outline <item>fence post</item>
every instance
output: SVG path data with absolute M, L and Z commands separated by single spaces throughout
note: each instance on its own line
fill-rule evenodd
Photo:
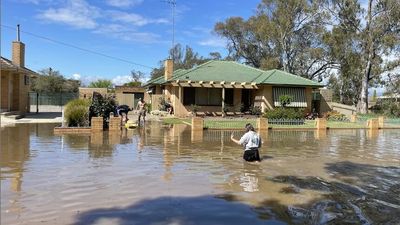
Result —
M 379 128 L 383 128 L 384 126 L 384 116 L 379 116 L 378 118 L 379 124 Z
M 202 141 L 203 139 L 203 132 L 204 122 L 203 118 L 199 117 L 192 117 L 191 126 L 191 138 L 192 142 L 197 141 Z
M 325 129 L 326 131 L 327 127 L 327 122 L 325 118 L 317 118 L 316 121 L 316 128 L 319 130 L 323 130 Z
M 119 117 L 110 116 L 109 129 L 109 131 L 116 131 L 120 130 L 121 122 L 121 118 Z
M 92 117 L 91 122 L 91 131 L 103 131 L 103 118 L 101 117 Z
M 369 119 L 367 122 L 367 126 L 369 129 L 373 129 L 374 130 L 379 129 L 379 120 L 377 119 Z
M 192 117 L 192 122 L 191 127 L 192 125 L 192 130 L 203 130 L 204 121 L 203 120 L 201 117 Z
M 353 114 L 352 113 L 350 120 L 351 123 L 355 123 L 357 120 L 357 116 Z
M 257 119 L 257 125 L 259 130 L 267 130 L 268 128 L 268 119 L 266 118 L 261 118 L 263 117 Z
M 39 92 L 36 92 L 36 113 L 39 113 Z

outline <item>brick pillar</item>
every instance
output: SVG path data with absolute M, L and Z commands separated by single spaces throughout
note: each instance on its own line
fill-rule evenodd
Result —
M 327 120 L 324 118 L 317 118 L 316 121 L 316 128 L 319 130 L 327 129 Z
M 384 126 L 384 118 L 385 117 L 382 116 L 378 117 L 379 124 L 379 128 L 383 128 Z
M 121 124 L 121 118 L 119 117 L 110 117 L 109 126 L 109 131 L 115 131 L 120 130 Z
M 103 132 L 99 131 L 95 131 L 97 132 L 92 132 L 90 138 L 90 144 L 98 146 L 100 146 L 104 144 L 104 139 Z
M 92 117 L 91 122 L 91 130 L 94 131 L 103 131 L 103 118 L 101 117 Z
M 377 119 L 370 119 L 367 121 L 367 125 L 369 129 L 379 129 L 379 120 Z
M 203 141 L 203 130 L 193 130 L 192 128 L 191 133 L 191 141 L 194 142 L 199 142 Z
M 355 115 L 351 115 L 350 120 L 351 123 L 353 123 L 357 122 L 357 116 Z
M 266 118 L 261 118 L 263 117 L 257 119 L 257 125 L 259 130 L 267 130 L 268 128 L 268 119 Z
M 198 131 L 199 130 L 203 130 L 203 124 L 204 122 L 202 118 L 198 117 L 193 117 L 192 120 L 192 130 Z

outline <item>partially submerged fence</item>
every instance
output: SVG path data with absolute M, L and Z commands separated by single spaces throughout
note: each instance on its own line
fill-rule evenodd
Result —
M 203 127 L 203 129 L 229 130 L 236 129 L 243 129 L 247 123 L 251 123 L 256 129 L 281 129 L 279 128 L 288 129 L 365 129 L 400 128 L 400 118 L 369 117 L 369 118 L 352 116 L 354 117 L 349 120 L 343 121 L 337 121 L 327 120 L 323 118 L 319 118 L 315 120 L 295 119 L 278 119 L 256 118 L 225 118 L 219 117 L 201 118 L 197 117 L 195 120 L 197 124 L 196 128 Z

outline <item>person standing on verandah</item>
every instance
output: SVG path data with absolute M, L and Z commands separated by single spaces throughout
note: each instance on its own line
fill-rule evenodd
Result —
M 238 140 L 234 138 L 234 134 L 232 132 L 231 136 L 231 140 L 237 144 L 241 145 L 245 148 L 244 149 L 243 159 L 250 162 L 255 161 L 261 161 L 260 158 L 259 153 L 259 149 L 261 146 L 261 140 L 260 136 L 256 133 L 254 127 L 249 123 L 245 125 L 246 133 Z

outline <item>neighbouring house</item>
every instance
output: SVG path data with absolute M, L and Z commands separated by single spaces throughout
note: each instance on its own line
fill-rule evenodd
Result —
M 105 95 L 108 93 L 107 90 L 107 88 L 91 88 L 79 87 L 79 98 L 82 99 L 91 99 L 93 95 L 94 92 L 96 92 L 104 96 Z
M 119 105 L 127 105 L 132 108 L 135 108 L 139 99 L 140 98 L 147 102 L 151 101 L 150 100 L 150 96 L 146 91 L 146 89 L 142 87 L 122 86 L 115 86 L 115 93 L 116 99 Z
M 0 78 L 1 86 L 1 91 L 0 95 L 1 103 L 1 112 L 12 112 L 18 114 L 23 115 L 29 111 L 29 98 L 30 82 L 30 78 L 37 76 L 37 73 L 25 67 L 25 44 L 20 41 L 19 28 L 18 26 L 17 41 L 12 41 L 12 60 L 6 59 L 8 58 L 1 57 L 1 80 Z
M 165 72 L 164 76 L 153 79 L 143 85 L 151 91 L 153 103 L 160 97 L 171 101 L 176 116 L 186 116 L 191 113 L 193 105 L 200 106 L 199 111 L 212 115 L 221 115 L 224 108 L 227 107 L 231 110 L 236 111 L 247 111 L 254 107 L 258 107 L 263 111 L 270 110 L 281 105 L 279 98 L 282 95 L 290 95 L 293 99 L 288 107 L 305 108 L 307 112 L 311 112 L 313 108 L 319 106 L 319 94 L 319 89 L 325 85 L 308 79 L 279 70 L 268 70 L 266 71 L 258 69 L 232 61 L 210 61 L 188 70 L 179 69 L 173 72 L 173 61 L 169 59 L 165 61 Z

